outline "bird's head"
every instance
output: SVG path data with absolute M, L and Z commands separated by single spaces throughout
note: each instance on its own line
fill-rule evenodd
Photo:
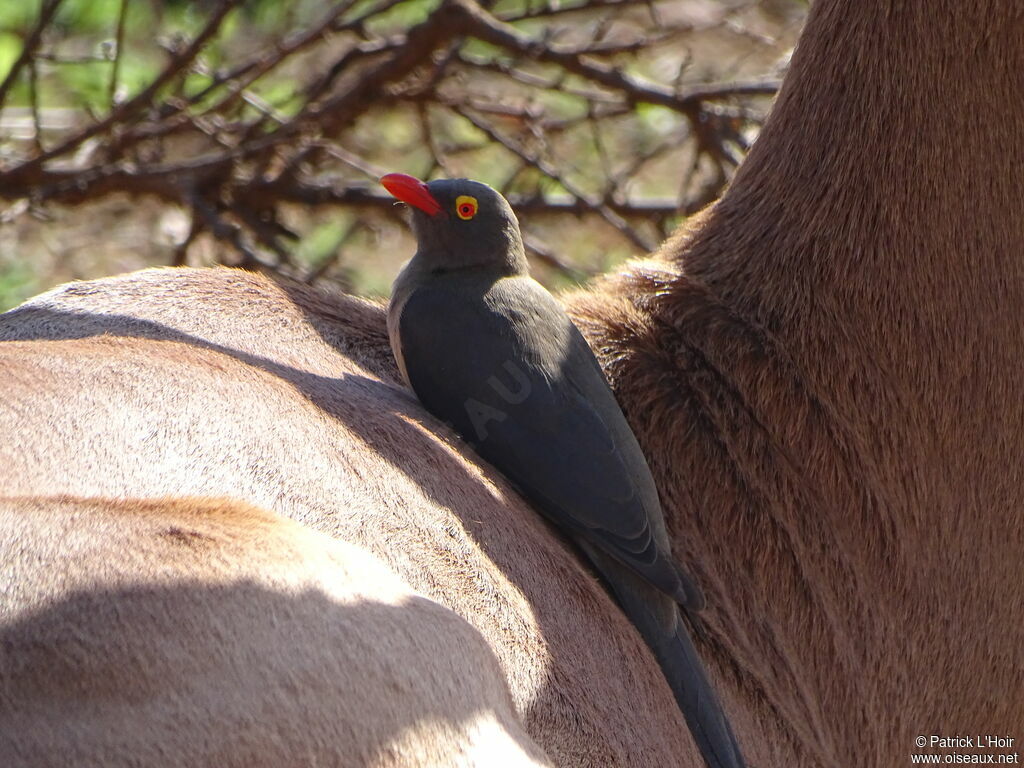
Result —
M 483 183 L 466 179 L 443 179 L 426 183 L 405 174 L 392 173 L 381 177 L 381 183 L 394 197 L 410 206 L 412 213 L 412 227 L 418 242 L 417 257 L 431 270 L 451 270 L 476 267 L 493 267 L 509 274 L 522 274 L 528 271 L 518 221 L 509 204 L 500 193 Z

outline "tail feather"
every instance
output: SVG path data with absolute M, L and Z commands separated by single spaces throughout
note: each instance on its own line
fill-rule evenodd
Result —
M 652 643 L 650 638 L 645 638 L 652 647 L 705 761 L 712 768 L 740 768 L 745 765 L 740 749 L 721 704 L 707 676 L 686 628 L 681 620 L 677 620 L 676 631 L 672 636 Z
M 720 701 L 708 677 L 685 624 L 674 601 L 670 598 L 607 555 L 583 545 L 584 549 L 607 583 L 626 615 L 637 628 L 655 655 L 705 762 L 711 768 L 745 768 L 746 764 Z

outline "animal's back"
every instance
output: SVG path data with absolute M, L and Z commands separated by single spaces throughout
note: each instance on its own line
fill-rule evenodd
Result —
M 411 589 L 454 610 L 484 636 L 508 681 L 515 711 L 529 734 L 557 764 L 696 765 L 695 752 L 672 697 L 646 647 L 599 585 L 551 530 L 499 479 L 480 467 L 447 429 L 427 415 L 398 381 L 388 345 L 382 308 L 354 299 L 327 300 L 310 290 L 231 270 L 153 270 L 108 280 L 69 286 L 0 317 L 0 338 L 23 340 L 0 344 L 1 430 L 17 439 L 0 442 L 0 487 L 19 495 L 108 497 L 231 496 L 266 508 L 375 554 Z
M 0 500 L 0 569 L 10 581 L 0 598 L 0 763 L 9 768 L 81 765 L 126 766 L 277 766 L 295 764 L 349 766 L 490 766 L 501 760 L 520 767 L 549 764 L 520 726 L 498 663 L 478 632 L 453 612 L 413 592 L 374 556 L 268 512 L 228 499 L 158 499 L 146 501 L 32 497 Z

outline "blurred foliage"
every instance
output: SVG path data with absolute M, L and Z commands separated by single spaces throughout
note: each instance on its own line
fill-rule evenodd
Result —
M 58 282 L 158 264 L 231 264 L 286 273 L 311 282 L 330 281 L 361 294 L 384 295 L 398 266 L 413 250 L 400 217 L 374 182 L 378 172 L 398 170 L 426 177 L 464 174 L 491 183 L 509 196 L 521 217 L 538 278 L 555 285 L 577 282 L 655 246 L 681 219 L 718 196 L 759 129 L 807 7 L 803 0 L 570 0 L 492 0 L 479 5 L 441 0 L 237 0 L 26 0 L 0 4 L 0 141 L 0 310 Z M 186 55 L 197 36 L 205 36 L 194 55 Z

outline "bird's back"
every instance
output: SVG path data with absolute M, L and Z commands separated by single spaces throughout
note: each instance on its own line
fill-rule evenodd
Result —
M 410 384 L 429 411 L 449 423 L 489 461 L 505 474 L 543 513 L 569 532 L 579 535 L 644 576 L 654 585 L 690 607 L 700 607 L 699 591 L 680 573 L 672 560 L 655 486 L 640 448 L 586 342 L 554 298 L 536 282 L 522 275 L 495 279 L 489 273 L 462 270 L 397 280 L 389 319 L 393 345 Z

